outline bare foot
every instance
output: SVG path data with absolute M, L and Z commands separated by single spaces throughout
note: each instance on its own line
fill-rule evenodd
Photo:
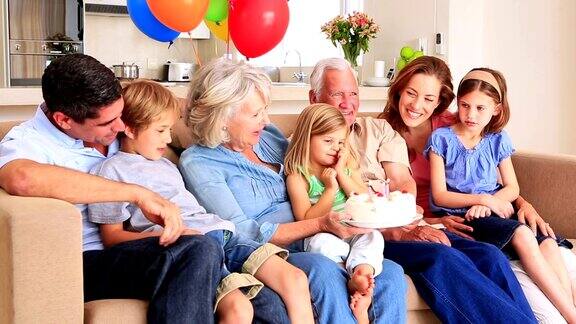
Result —
M 363 295 L 367 294 L 369 290 L 373 289 L 375 281 L 373 275 L 374 271 L 371 266 L 363 264 L 357 266 L 354 270 L 354 272 L 348 282 L 348 288 L 352 296 L 358 293 Z
M 368 309 L 370 307 L 372 300 L 372 288 L 370 288 L 366 294 L 355 293 L 351 297 L 350 307 L 356 319 L 359 324 L 369 324 Z

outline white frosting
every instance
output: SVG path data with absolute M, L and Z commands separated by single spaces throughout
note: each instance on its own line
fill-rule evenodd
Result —
M 401 193 L 399 190 L 389 193 L 388 197 L 364 194 L 350 196 L 347 201 L 345 209 L 347 214 L 351 215 L 353 221 L 370 222 L 381 222 L 387 218 L 392 217 L 396 220 L 401 217 L 407 221 L 414 219 L 416 212 L 416 204 L 415 197 L 409 193 Z

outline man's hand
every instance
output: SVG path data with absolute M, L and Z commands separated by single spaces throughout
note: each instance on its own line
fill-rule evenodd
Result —
M 335 235 L 343 239 L 345 239 L 355 235 L 361 234 L 365 234 L 371 231 L 371 229 L 367 229 L 348 226 L 341 223 L 342 220 L 350 219 L 350 216 L 346 214 L 342 214 L 334 212 L 330 212 L 322 218 L 321 223 L 321 231 L 330 233 Z
M 432 227 L 428 226 L 407 226 L 402 228 L 404 231 L 400 237 L 400 241 L 418 241 L 438 243 L 446 245 L 451 247 L 451 243 L 445 233 Z
M 466 220 L 464 218 L 457 216 L 447 215 L 449 216 L 444 216 L 440 218 L 441 222 L 447 230 L 462 237 L 473 240 L 475 239 L 472 236 L 468 235 L 471 232 L 473 232 L 473 228 L 462 223 Z
M 467 221 L 471 221 L 472 219 L 477 218 L 487 217 L 491 215 L 491 210 L 489 207 L 482 205 L 473 205 L 467 212 L 464 217 Z
M 148 190 L 144 190 L 142 194 L 138 195 L 138 199 L 135 203 L 142 211 L 145 216 L 151 221 L 164 227 L 164 231 L 160 237 L 160 245 L 167 246 L 173 243 L 178 239 L 185 229 L 183 225 L 182 219 L 179 208 L 174 204 L 159 195 Z
M 556 239 L 555 233 L 552 229 L 549 224 L 544 221 L 531 204 L 527 202 L 523 202 L 518 211 L 518 221 L 522 223 L 527 224 L 532 230 L 535 235 L 537 234 L 537 230 L 539 229 L 543 235 L 551 236 L 552 238 Z

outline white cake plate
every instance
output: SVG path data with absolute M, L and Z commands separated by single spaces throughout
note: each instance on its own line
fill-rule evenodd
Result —
M 416 212 L 416 215 L 411 219 L 398 218 L 390 217 L 384 220 L 376 222 L 357 221 L 349 220 L 342 220 L 342 223 L 352 226 L 362 228 L 367 228 L 378 229 L 398 227 L 408 225 L 418 220 L 422 219 L 423 215 Z

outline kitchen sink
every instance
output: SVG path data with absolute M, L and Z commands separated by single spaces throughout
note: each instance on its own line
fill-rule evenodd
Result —
M 309 85 L 310 84 L 298 82 L 272 82 L 272 86 L 292 87 L 308 87 Z

